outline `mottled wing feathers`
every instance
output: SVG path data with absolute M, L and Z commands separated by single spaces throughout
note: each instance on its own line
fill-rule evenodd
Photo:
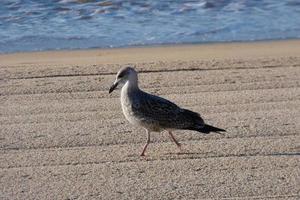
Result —
M 132 108 L 133 113 L 142 120 L 149 123 L 154 123 L 158 125 L 163 128 L 180 129 L 188 129 L 195 126 L 200 127 L 204 124 L 202 119 L 199 114 L 185 109 L 182 109 L 175 104 L 163 98 L 143 92 L 138 95 L 141 95 L 138 101 L 133 103 Z
M 184 127 L 188 129 L 189 128 L 201 128 L 205 125 L 204 121 L 201 117 L 200 114 L 197 113 L 186 109 L 183 109 L 183 114 L 182 112 L 183 118 L 184 118 L 189 121 L 192 122 L 192 127 Z
M 175 115 L 180 111 L 180 108 L 175 104 L 167 100 L 157 96 L 151 95 L 143 92 L 139 94 L 140 96 L 141 97 L 137 98 L 138 101 L 133 102 L 132 109 L 134 113 L 134 114 L 139 116 L 139 118 L 144 118 L 150 120 L 156 120 L 158 121 L 165 120 L 169 121 L 170 118 Z

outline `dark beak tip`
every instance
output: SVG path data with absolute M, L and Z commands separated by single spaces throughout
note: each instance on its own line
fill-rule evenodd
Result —
M 119 84 L 113 84 L 110 88 L 109 90 L 109 94 L 113 92 L 117 86 Z
M 113 90 L 112 86 L 111 88 L 110 86 L 109 93 L 110 94 L 111 94 Z

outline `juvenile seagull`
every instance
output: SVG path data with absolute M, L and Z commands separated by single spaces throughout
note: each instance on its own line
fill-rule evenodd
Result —
M 171 131 L 176 129 L 187 130 L 192 130 L 207 134 L 211 132 L 222 132 L 226 130 L 215 127 L 206 124 L 199 114 L 189 110 L 181 108 L 168 100 L 145 92 L 139 89 L 137 72 L 131 67 L 124 67 L 117 73 L 116 80 L 110 88 L 108 93 L 111 93 L 118 85 L 122 84 L 123 86 L 121 92 L 121 102 L 123 113 L 128 121 L 133 125 L 142 126 L 147 131 L 147 141 L 142 151 L 141 156 L 144 156 L 147 147 L 150 142 L 150 132 L 160 132 L 164 130 L 167 130 L 171 138 L 180 149 L 181 144 L 175 139 Z

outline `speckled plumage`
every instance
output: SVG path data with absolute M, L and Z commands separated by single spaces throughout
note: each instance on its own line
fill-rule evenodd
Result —
M 132 123 L 136 125 L 142 126 L 150 131 L 157 131 L 178 129 L 182 129 L 189 128 L 195 125 L 199 126 L 199 128 L 204 126 L 204 122 L 199 115 L 195 114 L 195 116 L 191 115 L 187 110 L 181 108 L 175 104 L 163 98 L 149 94 L 145 92 L 138 89 L 131 92 L 126 92 L 127 88 L 123 86 L 121 99 L 123 111 L 126 118 Z
M 205 124 L 203 120 L 198 113 L 185 109 L 181 108 L 167 99 L 147 93 L 139 89 L 138 84 L 138 79 L 137 72 L 133 68 L 129 67 L 125 67 L 120 70 L 117 75 L 116 80 L 111 88 L 109 92 L 111 92 L 116 88 L 119 83 L 125 83 L 122 88 L 121 95 L 121 103 L 123 112 L 127 120 L 131 123 L 138 126 L 144 127 L 147 131 L 148 135 L 148 139 L 143 151 L 141 155 L 144 155 L 146 148 L 150 141 L 150 131 L 160 131 L 167 130 L 175 143 L 180 146 L 172 134 L 171 130 L 178 129 L 195 130 L 204 133 L 224 131 L 226 130 L 221 129 Z

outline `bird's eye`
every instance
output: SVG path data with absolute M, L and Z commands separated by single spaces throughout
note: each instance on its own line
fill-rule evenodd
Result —
M 123 78 L 125 75 L 125 73 L 123 72 L 119 74 L 118 77 L 119 78 Z

